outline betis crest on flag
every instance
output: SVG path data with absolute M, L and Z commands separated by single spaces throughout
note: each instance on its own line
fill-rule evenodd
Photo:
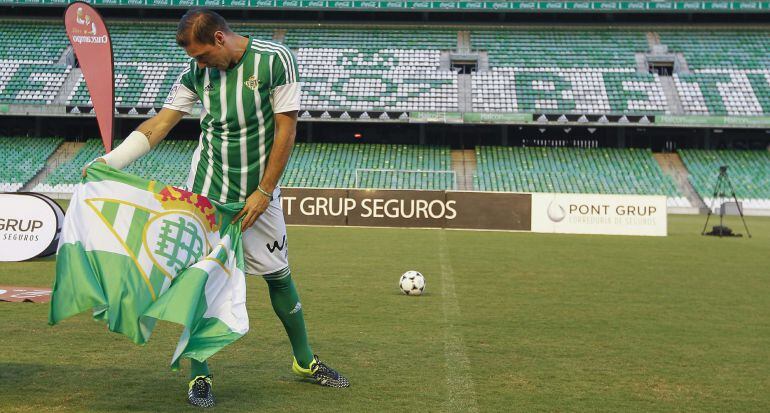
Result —
M 58 252 L 55 278 L 48 322 L 52 324 L 92 308 L 94 318 L 105 321 L 111 331 L 123 334 L 139 345 L 148 341 L 157 319 L 182 324 L 184 328 L 170 365 L 177 369 L 182 356 L 202 361 L 248 332 L 248 321 L 240 224 L 229 224 L 243 204 L 219 205 L 211 202 L 204 196 L 130 175 L 98 162 L 88 168 L 87 176 L 74 192 L 63 226 Z

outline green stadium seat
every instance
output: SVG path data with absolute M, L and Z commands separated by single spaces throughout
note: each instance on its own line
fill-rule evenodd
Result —
M 63 29 L 61 21 L 19 20 L 0 20 L 0 62 L 23 64 L 52 64 L 58 61 L 65 49 L 69 46 L 69 42 Z
M 770 152 L 763 150 L 759 151 L 743 150 L 684 150 L 678 152 L 690 174 L 689 178 L 693 187 L 707 205 L 711 206 L 720 167 L 724 165 L 728 166 L 728 175 L 734 187 L 736 196 L 743 204 L 745 208 L 770 209 Z
M 673 30 L 657 30 L 661 43 L 668 46 L 671 51 L 684 53 L 690 70 L 713 69 L 767 69 L 770 65 L 770 54 L 767 47 L 770 42 L 770 31 L 765 29 L 743 29 L 737 30 L 715 28 L 706 30 L 691 29 Z
M 457 46 L 457 32 L 448 30 L 388 29 L 344 29 L 330 28 L 321 30 L 298 28 L 286 31 L 285 44 L 296 50 L 303 85 L 302 108 L 312 110 L 394 111 L 426 110 L 431 111 L 459 111 L 457 75 L 454 71 L 439 70 L 440 50 L 454 50 Z
M 109 23 L 113 46 L 115 65 L 115 97 L 117 107 L 158 108 L 162 106 L 169 90 L 189 60 L 183 49 L 176 45 L 176 25 L 171 23 Z M 82 75 L 68 98 L 67 104 L 77 106 L 92 106 L 89 93 Z M 236 24 L 232 27 L 234 31 L 261 39 L 272 39 L 274 30 L 260 26 Z
M 0 103 L 31 104 L 44 105 L 51 104 L 60 90 L 72 68 L 66 65 L 27 63 L 12 63 L 0 61 Z
M 635 54 L 648 51 L 646 32 L 632 29 L 552 30 L 547 31 L 524 29 L 518 30 L 477 30 L 471 32 L 472 49 L 487 52 L 491 71 L 474 73 L 472 79 L 472 109 L 477 112 L 573 113 L 584 114 L 668 114 L 667 102 L 658 75 L 636 72 Z
M 552 30 L 477 30 L 471 31 L 471 46 L 473 50 L 483 50 L 488 52 L 490 67 L 541 68 L 545 67 L 578 68 L 606 68 L 611 67 L 624 68 L 635 67 L 635 52 L 647 52 L 648 46 L 645 31 L 629 29 L 601 29 L 581 30 L 556 29 Z
M 674 75 L 676 87 L 685 112 L 694 115 L 712 115 L 753 116 L 770 114 L 770 54 L 767 46 L 770 42 L 770 31 L 755 29 L 732 30 L 726 29 L 712 29 L 708 30 L 668 30 L 658 31 L 661 43 L 667 45 L 672 52 L 682 52 L 692 73 Z
M 672 179 L 661 170 L 649 149 L 570 148 L 522 147 L 497 147 L 481 146 L 476 148 L 477 172 L 474 176 L 474 189 L 484 191 L 559 193 L 635 194 L 644 195 L 664 195 L 668 197 L 670 206 L 687 206 L 686 199 L 678 190 Z
M 448 147 L 419 146 L 415 145 L 353 144 L 320 143 L 296 143 L 280 185 L 287 187 L 344 188 L 412 189 L 439 190 L 456 189 L 455 175 L 451 170 L 451 155 Z
M 197 141 L 189 140 L 167 140 L 163 141 L 150 152 L 127 167 L 125 171 L 145 178 L 159 181 L 166 184 L 181 186 L 185 184 L 194 150 L 197 145 Z M 80 180 L 82 167 L 86 164 L 104 153 L 104 148 L 100 139 L 90 139 L 70 161 L 62 165 L 47 176 L 44 182 L 36 186 L 35 190 L 41 192 L 71 192 Z M 115 141 L 113 145 L 118 146 L 121 141 Z
M 6 137 L 5 137 L 1 137 L 0 142 L 0 161 L 4 167 L 0 169 L 0 192 L 15 192 L 19 190 L 45 167 L 46 161 L 63 142 L 63 138 Z
M 418 50 L 382 49 L 375 51 L 364 49 L 317 48 L 313 49 L 300 49 L 298 53 L 299 68 L 303 82 L 302 108 L 312 110 L 395 111 L 425 110 L 434 111 L 458 111 L 458 81 L 456 72 L 439 69 L 440 50 Z
M 454 50 L 457 46 L 457 31 L 449 30 L 397 29 L 348 29 L 328 28 L 320 30 L 316 28 L 293 28 L 286 31 L 285 44 L 292 49 L 323 49 L 327 48 L 342 49 L 353 49 L 372 52 L 387 49 L 416 50 Z

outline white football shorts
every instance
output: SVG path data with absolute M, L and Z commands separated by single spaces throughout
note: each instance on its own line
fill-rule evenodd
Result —
M 255 222 L 252 226 L 243 232 L 243 248 L 245 267 L 245 273 L 251 275 L 265 275 L 275 273 L 288 267 L 288 244 L 286 228 L 280 195 L 280 188 L 276 187 L 273 193 L 273 199 L 266 210 Z

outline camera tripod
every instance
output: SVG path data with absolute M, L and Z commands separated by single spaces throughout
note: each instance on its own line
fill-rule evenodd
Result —
M 719 226 L 714 228 L 711 233 L 705 233 L 708 226 L 709 220 L 713 212 L 715 204 L 717 200 L 732 199 L 735 203 L 747 234 L 750 239 L 751 236 L 745 220 L 741 204 L 738 201 L 732 184 L 727 173 L 728 166 L 720 166 L 718 175 L 708 212 L 706 222 L 702 231 L 702 235 L 718 235 L 719 237 L 726 236 L 740 236 L 740 234 L 734 235 L 730 229 L 723 226 L 725 210 L 724 205 L 720 204 L 720 221 Z M 729 189 L 730 196 L 725 196 L 725 192 Z

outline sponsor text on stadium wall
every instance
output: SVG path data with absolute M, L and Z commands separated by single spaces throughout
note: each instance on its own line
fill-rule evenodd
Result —
M 532 194 L 532 232 L 559 233 L 662 236 L 667 235 L 666 196 L 618 195 L 584 194 L 539 194 Z
M 463 192 L 445 191 L 370 190 L 283 188 L 281 196 L 287 224 L 320 225 L 443 228 L 511 230 L 530 231 L 530 194 Z
M 99 6 L 118 7 L 147 6 L 176 8 L 200 6 L 244 9 L 249 8 L 274 9 L 348 10 L 367 11 L 418 11 L 475 12 L 536 12 L 540 11 L 589 13 L 598 11 L 604 13 L 627 12 L 641 13 L 648 12 L 665 12 L 670 13 L 739 11 L 744 12 L 766 12 L 770 7 L 770 1 L 676 1 L 654 0 L 630 1 L 560 1 L 556 0 L 538 1 L 403 1 L 380 0 L 376 1 L 345 0 L 341 1 L 333 0 L 89 0 L 93 4 Z M 0 0 L 0 4 L 8 4 L 38 6 L 59 6 L 68 4 L 68 0 Z

